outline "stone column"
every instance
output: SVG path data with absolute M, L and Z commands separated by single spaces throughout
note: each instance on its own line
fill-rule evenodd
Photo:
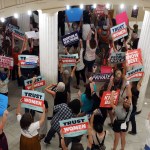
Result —
M 18 25 L 23 32 L 24 32 L 30 31 L 30 16 L 26 13 L 22 13 L 24 14 L 19 14 L 19 18 L 17 19 Z
M 137 112 L 141 111 L 142 109 L 143 103 L 145 99 L 145 94 L 148 87 L 146 86 L 148 86 L 148 82 L 150 75 L 150 33 L 149 35 L 150 31 L 150 11 L 145 11 L 145 14 L 142 27 L 139 43 L 138 47 L 141 48 L 142 52 L 144 68 L 145 74 L 143 79 L 142 86 L 140 90 L 140 93 L 138 101 Z
M 39 14 L 39 30 L 40 48 L 40 67 L 41 75 L 43 75 L 48 83 L 57 83 L 58 73 L 58 37 L 57 39 L 58 26 L 57 13 L 43 13 L 40 9 Z

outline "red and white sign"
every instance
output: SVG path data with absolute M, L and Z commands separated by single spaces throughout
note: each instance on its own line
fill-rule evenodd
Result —
M 65 137 L 74 137 L 82 135 L 87 133 L 88 127 L 88 120 L 87 116 L 83 116 L 85 117 L 73 118 L 65 120 L 59 121 L 61 129 Z
M 135 50 L 128 50 L 126 54 L 126 64 L 127 66 L 131 66 L 142 65 L 142 58 L 141 49 L 137 49 Z
M 9 69 L 13 69 L 14 61 L 13 63 L 13 58 L 2 56 L 0 56 L 0 67 L 3 68 L 8 68 L 9 66 Z
M 127 28 L 125 23 L 125 22 L 118 25 L 111 28 L 111 33 L 113 41 L 119 40 L 120 39 L 128 35 Z
M 99 16 L 104 14 L 106 9 L 105 5 L 97 5 L 96 9 L 95 10 L 95 14 Z
M 45 95 L 46 94 L 38 92 L 29 90 L 22 90 L 22 96 L 21 105 L 22 107 L 34 110 L 43 112 L 43 110 L 42 107 L 43 109 Z
M 38 88 L 44 86 L 45 84 L 45 80 L 42 78 L 44 77 L 38 76 L 35 81 L 34 86 L 34 88 Z M 30 79 L 28 79 L 24 81 L 26 91 L 27 90 L 31 90 L 32 84 L 32 78 Z
M 113 92 L 107 91 L 106 90 L 103 94 L 100 105 L 100 107 L 109 108 L 111 107 L 111 100 L 110 102 L 111 94 Z M 114 105 L 117 105 L 118 103 L 119 96 L 120 94 L 120 90 L 116 90 L 118 91 L 115 91 L 114 96 L 113 100 L 114 98 Z

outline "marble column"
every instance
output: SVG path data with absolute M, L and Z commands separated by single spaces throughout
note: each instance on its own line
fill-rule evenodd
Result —
M 145 74 L 143 79 L 142 86 L 140 90 L 140 93 L 138 101 L 137 112 L 141 111 L 142 109 L 143 104 L 145 99 L 145 94 L 148 87 L 148 82 L 150 75 L 150 33 L 149 35 L 150 31 L 150 11 L 145 11 L 145 14 L 142 27 L 139 43 L 138 47 L 141 48 L 142 52 L 144 68 Z
M 30 16 L 26 13 L 22 13 L 24 14 L 19 14 L 19 18 L 17 19 L 18 25 L 23 32 L 24 32 L 30 31 Z
M 48 84 L 49 83 L 57 83 L 58 73 L 58 37 L 57 39 L 58 26 L 57 13 L 43 13 L 40 9 L 39 14 L 39 30 L 40 48 L 40 67 L 41 75 L 44 76 Z

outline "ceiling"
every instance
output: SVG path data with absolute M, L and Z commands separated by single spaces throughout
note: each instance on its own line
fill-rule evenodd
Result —
M 26 10 L 42 10 L 46 12 L 56 12 L 59 10 L 65 9 L 65 7 L 67 4 L 72 5 L 89 4 L 94 4 L 92 3 L 101 4 L 106 4 L 107 2 L 112 4 L 114 5 L 118 5 L 122 3 L 123 3 L 127 6 L 131 6 L 130 7 L 136 4 L 137 5 L 143 9 L 143 7 L 147 8 L 148 10 L 150 7 L 150 0 L 114 0 L 0 0 L 0 17 L 6 17 L 11 16 L 15 13 L 23 13 L 28 11 Z

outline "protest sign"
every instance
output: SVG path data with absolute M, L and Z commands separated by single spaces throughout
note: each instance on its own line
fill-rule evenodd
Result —
M 45 94 L 40 92 L 28 90 L 22 90 L 22 96 L 21 103 L 21 107 L 30 109 L 38 111 L 43 112 L 43 108 L 42 110 L 44 104 Z
M 6 27 L 6 31 L 9 30 L 11 32 L 13 32 L 14 28 L 15 29 L 19 30 L 19 27 L 17 26 L 11 25 L 13 24 L 8 24 Z
M 108 66 L 101 66 L 100 69 L 101 74 L 110 73 L 112 73 L 112 67 Z
M 118 25 L 111 28 L 111 33 L 113 41 L 115 41 L 124 37 L 128 35 L 127 28 L 125 23 L 122 23 Z
M 125 22 L 126 26 L 127 25 L 129 24 L 129 20 L 126 12 L 125 11 L 121 13 L 116 15 L 116 22 L 117 24 L 121 24 L 121 23 Z
M 94 82 L 102 82 L 109 81 L 112 74 L 113 73 L 108 73 L 102 74 L 98 73 L 100 74 L 94 74 L 92 77 Z
M 13 58 L 2 56 L 0 56 L 0 67 L 2 68 L 6 68 L 13 69 L 14 62 L 13 64 Z
M 128 50 L 126 53 L 126 64 L 127 66 L 131 66 L 142 65 L 142 58 L 141 49 L 137 49 L 135 50 Z
M 67 47 L 68 46 L 73 46 L 71 45 L 75 44 L 79 42 L 79 38 L 78 33 L 77 31 L 70 33 L 66 35 L 62 36 L 62 41 L 63 45 Z
M 70 54 L 68 55 L 59 55 L 59 59 L 60 59 L 63 65 L 63 67 L 66 67 L 75 66 L 76 60 L 78 58 L 78 54 Z
M 38 56 L 30 55 L 20 55 L 19 54 L 18 59 L 21 65 L 21 68 L 33 68 L 37 67 Z
M 97 5 L 96 9 L 95 10 L 95 14 L 99 16 L 104 14 L 106 9 L 105 5 Z
M 71 22 L 80 21 L 81 18 L 83 14 L 83 9 L 77 8 L 71 8 L 65 11 L 67 18 L 68 16 L 68 21 Z
M 127 80 L 129 80 L 131 82 L 138 81 L 143 77 L 144 73 L 144 67 L 142 66 L 138 67 L 137 67 L 131 70 L 126 73 Z
M 25 39 L 25 35 L 21 30 L 15 29 L 14 28 L 12 35 L 17 38 L 24 41 Z
M 111 96 L 111 92 L 109 91 L 105 91 L 102 96 L 101 100 L 100 107 L 109 108 L 111 107 L 111 103 L 110 100 Z M 120 90 L 116 90 L 118 91 L 115 91 L 113 99 L 114 101 L 114 105 L 117 105 L 118 103 L 119 96 L 120 92 Z
M 110 63 L 113 64 L 117 64 L 125 62 L 125 57 L 126 59 L 125 55 L 126 57 L 125 52 L 113 52 L 110 57 Z
M 44 86 L 45 85 L 45 81 L 43 77 L 42 76 L 38 76 L 38 78 L 37 76 L 34 84 L 34 88 L 38 88 Z M 24 81 L 26 91 L 27 90 L 31 90 L 32 84 L 32 78 L 30 79 L 28 79 Z
M 0 116 L 3 116 L 4 111 L 7 109 L 8 103 L 8 97 L 2 94 L 0 94 Z
M 29 32 L 25 32 L 25 34 L 27 37 L 28 38 L 36 38 L 37 36 L 35 32 L 36 31 L 27 31 Z
M 82 135 L 87 133 L 88 125 L 88 120 L 87 116 L 83 116 L 85 117 L 73 118 L 67 120 L 59 121 L 61 130 L 62 130 L 62 132 L 64 135 L 64 137 L 74 137 Z

